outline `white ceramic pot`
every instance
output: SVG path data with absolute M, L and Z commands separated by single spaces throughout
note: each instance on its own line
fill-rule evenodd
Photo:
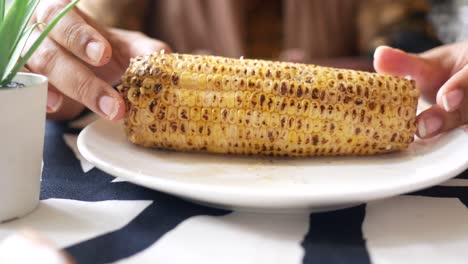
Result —
M 14 82 L 24 83 L 27 87 L 10 89 L 0 88 L 0 223 L 6 221 L 21 217 L 29 213 L 35 209 L 39 202 L 41 173 L 45 127 L 47 92 L 47 78 L 40 75 L 25 73 L 20 73 L 15 77 Z

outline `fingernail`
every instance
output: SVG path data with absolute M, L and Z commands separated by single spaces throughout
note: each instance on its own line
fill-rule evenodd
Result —
M 389 48 L 386 46 L 378 46 L 375 50 L 373 56 L 374 60 L 375 59 L 379 57 L 381 52 L 382 52 L 384 48 Z
M 463 100 L 464 96 L 463 90 L 456 89 L 451 91 L 450 91 L 443 95 L 442 100 L 443 106 L 446 111 L 449 112 L 455 111 L 461 104 Z
M 48 91 L 47 100 L 47 111 L 48 113 L 52 113 L 57 112 L 57 111 L 61 106 L 63 102 L 63 96 L 60 94 L 56 92 L 50 90 Z
M 100 110 L 109 118 L 107 119 L 113 120 L 117 114 L 119 109 L 118 103 L 117 102 L 113 97 L 107 96 L 102 96 L 99 100 L 99 102 L 98 102 Z
M 99 63 L 102 59 L 104 52 L 105 47 L 102 43 L 96 42 L 89 42 L 86 48 L 86 53 L 89 59 L 94 63 Z
M 441 129 L 442 125 L 442 121 L 440 118 L 434 117 L 430 117 L 425 119 L 420 119 L 418 123 L 418 132 L 421 138 L 424 138 L 428 136 L 428 135 L 432 135 L 436 133 L 437 131 Z

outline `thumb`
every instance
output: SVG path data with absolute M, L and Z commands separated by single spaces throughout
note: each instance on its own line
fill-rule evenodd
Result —
M 415 80 L 423 96 L 426 99 L 431 102 L 435 102 L 436 98 L 437 92 L 447 79 L 449 75 L 445 69 L 440 65 L 438 60 L 425 58 L 421 56 L 407 53 L 403 51 L 385 46 L 380 46 L 375 50 L 374 57 L 374 68 L 378 73 L 398 76 L 403 77 L 410 77 Z

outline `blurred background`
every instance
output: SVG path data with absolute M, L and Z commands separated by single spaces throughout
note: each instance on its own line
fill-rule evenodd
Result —
M 432 0 L 432 6 L 431 11 L 429 14 L 429 18 L 434 25 L 437 31 L 437 35 L 443 43 L 451 43 L 460 40 L 468 38 L 468 0 Z
M 355 35 L 357 43 L 346 42 L 346 45 L 354 45 L 355 55 L 371 57 L 376 46 L 383 45 L 389 45 L 410 52 L 420 52 L 442 44 L 451 43 L 468 38 L 468 0 L 384 0 L 374 1 L 358 0 L 357 2 L 363 3 L 353 22 L 357 23 Z M 194 53 L 205 52 L 203 47 L 196 49 L 188 49 L 178 48 L 177 44 L 171 42 L 171 38 L 161 34 L 148 31 L 145 25 L 151 15 L 141 13 L 148 12 L 147 7 L 170 0 L 82 0 L 80 6 L 86 13 L 105 24 L 116 27 L 142 31 L 153 37 L 157 37 L 166 42 L 178 52 Z M 276 45 L 276 42 L 285 43 L 277 40 L 286 39 L 285 35 L 277 35 L 275 40 L 256 44 L 255 39 L 246 39 L 251 42 L 247 49 L 243 51 L 246 56 L 271 59 L 281 58 L 281 54 L 274 53 L 272 46 Z M 269 20 L 268 24 L 256 24 L 256 28 L 250 25 L 244 29 L 246 34 L 255 36 L 263 34 L 278 25 L 269 25 L 275 20 Z M 170 27 L 170 31 L 177 31 L 179 35 L 189 34 L 194 32 L 183 32 L 182 27 L 170 23 L 165 27 Z M 254 16 L 260 18 L 263 14 L 259 10 L 255 10 Z M 233 56 L 233 54 L 224 54 L 218 51 L 213 51 L 217 55 Z M 7 0 L 8 5 L 14 0 Z M 299 5 L 309 1 L 301 1 Z M 276 12 L 272 8 L 268 11 Z M 337 3 L 346 3 L 344 0 Z M 184 39 L 184 36 L 178 38 Z

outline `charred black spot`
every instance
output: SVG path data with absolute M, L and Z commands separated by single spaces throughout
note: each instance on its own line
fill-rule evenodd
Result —
M 155 101 L 152 101 L 149 106 L 150 111 L 153 113 L 155 113 L 157 104 L 156 103 Z
M 177 73 L 173 73 L 172 77 L 172 81 L 174 85 L 178 85 L 179 81 L 179 77 Z
M 353 99 L 351 97 L 347 96 L 345 96 L 343 100 L 343 101 L 346 105 L 348 103 Z
M 262 107 L 266 99 L 265 95 L 262 94 L 260 97 L 260 104 Z
M 269 109 L 271 109 L 273 102 L 273 101 L 270 97 L 269 100 L 267 104 Z
M 181 119 L 187 120 L 188 119 L 187 110 L 183 109 L 180 113 L 180 115 Z
M 282 82 L 281 85 L 281 95 L 286 95 L 287 91 L 287 86 L 285 82 Z
M 303 86 L 299 85 L 297 91 L 297 96 L 300 97 L 303 95 L 302 87 Z
M 156 84 L 153 90 L 155 94 L 157 94 L 162 90 L 163 86 L 160 84 Z
M 319 137 L 316 135 L 315 134 L 312 138 L 313 145 L 317 146 L 315 145 L 317 145 L 319 141 Z
M 287 104 L 288 103 L 284 102 L 281 104 L 281 109 L 282 111 L 286 108 Z
M 320 96 L 320 100 L 322 100 L 323 101 L 325 97 L 326 94 L 325 91 L 321 91 Z
M 346 89 L 343 83 L 340 83 L 338 88 L 340 92 L 341 91 L 342 93 L 346 93 Z
M 286 118 L 281 118 L 280 123 L 281 123 L 281 127 L 284 128 L 286 123 Z
M 158 111 L 157 117 L 159 120 L 163 120 L 165 117 L 165 109 L 166 111 L 165 107 L 160 107 L 159 112 Z
M 319 97 L 319 90 L 316 88 L 315 87 L 312 91 L 312 98 L 314 99 L 318 99 Z
M 278 70 L 276 73 L 276 78 L 279 78 L 277 79 L 281 78 L 281 71 Z
M 362 88 L 359 84 L 357 87 L 357 95 L 360 96 L 361 96 L 362 92 Z
M 177 123 L 175 122 L 171 122 L 171 126 L 170 124 L 172 131 L 172 132 L 176 132 L 178 127 Z
M 294 89 L 295 85 L 293 83 L 290 85 L 289 94 L 289 95 L 293 96 L 294 94 Z
M 378 133 L 376 131 L 373 136 L 373 139 L 378 140 L 380 137 Z

